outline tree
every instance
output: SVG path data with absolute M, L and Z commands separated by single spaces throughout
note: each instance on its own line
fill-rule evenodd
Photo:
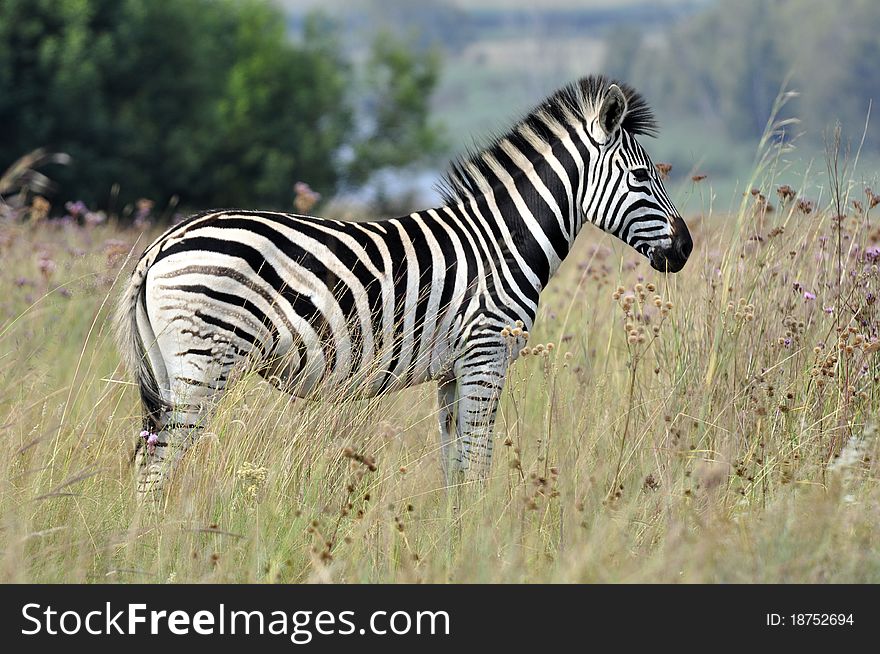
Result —
M 280 11 L 264 0 L 4 0 L 0 5 L 0 169 L 40 146 L 71 154 L 74 164 L 52 174 L 60 184 L 59 200 L 78 199 L 117 211 L 121 204 L 144 196 L 162 203 L 174 196 L 188 206 L 291 206 L 294 183 L 302 179 L 328 197 L 356 170 L 360 180 L 373 164 L 405 165 L 437 141 L 427 122 L 427 100 L 436 82 L 437 61 L 393 49 L 383 59 L 401 79 L 385 82 L 386 97 L 361 122 L 384 127 L 363 134 L 355 119 L 355 67 L 343 55 L 334 23 L 315 14 L 306 19 L 300 39 L 289 40 Z M 353 151 L 372 158 L 369 162 L 342 156 Z M 411 134 L 396 146 L 383 140 Z M 389 128 L 392 121 L 404 131 Z M 367 139 L 372 148 L 359 147 Z
M 368 90 L 366 106 L 369 125 L 365 126 L 366 136 L 355 145 L 355 157 L 351 167 L 353 181 L 366 179 L 373 171 L 385 167 L 399 167 L 422 160 L 446 147 L 441 135 L 442 130 L 430 120 L 430 94 L 426 90 L 434 88 L 438 79 L 440 66 L 438 53 L 435 49 L 421 52 L 412 49 L 404 42 L 388 34 L 379 34 L 373 42 L 365 83 Z
M 267 6 L 255 3 L 243 11 L 234 31 L 232 46 L 235 51 L 234 61 L 219 92 L 217 127 L 210 159 L 205 171 L 209 184 L 199 199 L 203 204 L 212 200 L 222 205 L 245 204 L 266 204 L 289 207 L 294 182 L 302 179 L 325 194 L 334 192 L 346 172 L 339 158 L 339 150 L 353 138 L 353 111 L 346 94 L 352 79 L 351 65 L 340 58 L 340 50 L 332 24 L 317 15 L 307 19 L 301 43 L 291 44 L 285 40 L 283 24 Z

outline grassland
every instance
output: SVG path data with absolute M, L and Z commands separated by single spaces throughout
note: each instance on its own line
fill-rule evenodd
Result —
M 763 196 L 747 194 L 731 214 L 712 211 L 707 180 L 696 184 L 686 213 L 697 247 L 684 272 L 667 278 L 650 270 L 634 253 L 589 227 L 546 292 L 528 354 L 516 363 L 501 406 L 492 476 L 485 485 L 444 489 L 437 459 L 434 386 L 428 385 L 372 402 L 292 400 L 248 376 L 228 394 L 177 475 L 160 512 L 137 509 L 129 455 L 140 426 L 136 394 L 119 364 L 106 320 L 124 275 L 126 253 L 141 249 L 152 235 L 111 225 L 0 223 L 0 504 L 0 580 L 7 582 L 879 582 L 880 564 L 876 546 L 880 520 L 877 413 L 879 402 L 880 197 L 851 186 L 842 220 L 829 192 L 782 198 L 772 177 L 757 182 Z

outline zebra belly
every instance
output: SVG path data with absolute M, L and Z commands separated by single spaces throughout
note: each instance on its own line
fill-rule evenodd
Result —
M 362 359 L 356 368 L 347 375 L 341 375 L 329 365 L 331 358 L 326 353 L 334 348 L 335 342 L 324 340 L 309 350 L 324 352 L 312 358 L 302 352 L 305 348 L 293 348 L 293 351 L 272 353 L 265 375 L 276 387 L 299 397 L 315 399 L 322 397 L 346 397 L 369 398 L 396 391 L 447 376 L 452 367 L 452 360 L 446 339 L 436 338 L 428 342 L 425 350 L 416 353 L 412 360 L 406 362 L 394 361 L 392 345 L 378 349 L 371 358 Z

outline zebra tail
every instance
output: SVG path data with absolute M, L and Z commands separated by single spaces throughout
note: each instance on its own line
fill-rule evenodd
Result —
M 142 260 L 132 273 L 130 280 L 117 306 L 114 322 L 114 330 L 118 348 L 125 366 L 135 378 L 137 384 L 144 413 L 144 428 L 150 431 L 158 431 L 161 427 L 160 421 L 162 412 L 167 408 L 162 398 L 159 386 L 148 351 L 144 344 L 145 340 L 155 345 L 155 335 L 147 317 L 146 306 L 146 278 L 147 268 Z

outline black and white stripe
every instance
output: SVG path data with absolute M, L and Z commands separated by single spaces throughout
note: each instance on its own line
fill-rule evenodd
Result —
M 584 222 L 591 222 L 636 248 L 659 270 L 679 271 L 691 251 L 691 238 L 636 136 L 654 131 L 654 121 L 644 100 L 630 87 L 592 76 L 556 92 L 503 137 L 454 163 L 442 185 L 444 206 L 388 220 L 346 222 L 268 211 L 227 210 L 202 213 L 167 231 L 144 251 L 121 303 L 118 323 L 122 352 L 137 375 L 145 412 L 145 431 L 158 435 L 138 452 L 139 491 L 159 489 L 173 461 L 180 457 L 235 370 L 250 364 L 279 387 L 298 396 L 371 396 L 436 379 L 439 384 L 442 466 L 451 480 L 459 471 L 477 479 L 487 475 L 492 451 L 491 430 L 509 364 L 524 342 L 513 347 L 501 334 L 502 327 L 520 322 L 526 331 L 532 328 L 541 292 L 570 249 Z

